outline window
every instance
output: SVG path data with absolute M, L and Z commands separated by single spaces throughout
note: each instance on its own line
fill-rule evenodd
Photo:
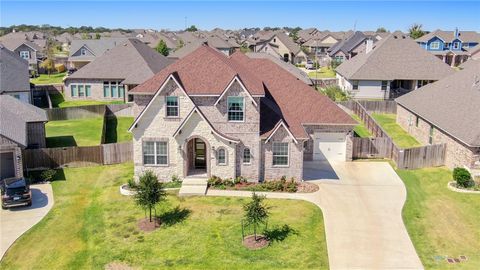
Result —
M 110 95 L 110 88 L 109 83 L 108 81 L 104 81 L 103 89 L 104 93 L 104 97 L 109 97 Z
M 83 85 L 79 85 L 77 86 L 78 88 L 78 96 L 81 97 L 85 96 L 84 87 Z
M 85 91 L 86 97 L 90 97 L 91 95 L 91 85 L 85 85 Z
M 83 47 L 80 51 L 80 55 L 84 56 L 85 54 L 86 56 L 86 49 L 84 48 Z
M 388 81 L 382 81 L 381 84 L 381 90 L 385 91 L 386 89 L 387 91 Z
M 30 59 L 30 52 L 28 51 L 20 51 L 20 57 L 24 59 Z
M 358 80 L 354 80 L 352 83 L 352 89 L 354 90 L 358 90 L 359 82 Z
M 226 165 L 226 150 L 224 148 L 220 148 L 217 152 L 217 160 L 219 165 Z
M 418 127 L 419 125 L 419 118 L 417 115 L 415 121 L 415 126 Z
M 72 85 L 70 86 L 71 90 L 71 95 L 72 97 L 76 97 L 78 95 L 77 92 L 77 87 L 76 85 Z
M 240 121 L 240 122 L 244 120 L 244 98 L 242 97 L 229 97 L 227 98 L 228 116 L 228 121 Z
M 289 162 L 289 147 L 288 143 L 275 143 L 274 141 L 273 146 L 273 166 L 288 166 Z
M 119 93 L 119 97 L 124 97 L 125 88 L 124 85 L 119 85 L 118 87 Z
M 433 144 L 433 139 L 434 129 L 433 125 L 430 126 L 429 137 L 429 144 Z
M 453 45 L 453 49 L 459 49 L 460 47 L 460 42 L 454 42 Z
M 167 96 L 166 99 L 166 116 L 169 117 L 178 117 L 179 115 L 179 111 L 178 96 Z
M 117 84 L 116 82 L 110 82 L 111 96 L 112 98 L 116 98 L 118 97 Z
M 20 95 L 18 94 L 14 94 L 13 97 L 19 100 L 20 100 Z
M 246 164 L 250 164 L 251 162 L 251 153 L 249 148 L 245 148 L 243 152 L 243 163 Z
M 143 143 L 143 154 L 144 164 L 147 165 L 167 165 L 168 161 L 167 146 L 167 142 L 165 141 L 147 141 Z
M 440 42 L 438 41 L 434 41 L 436 42 L 432 42 L 430 45 L 430 49 L 439 49 L 440 47 Z

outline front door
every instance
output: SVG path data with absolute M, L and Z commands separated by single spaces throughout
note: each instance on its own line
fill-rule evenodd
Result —
M 201 140 L 199 139 L 195 139 L 194 144 L 194 165 L 195 169 L 205 169 L 206 167 L 206 147 L 205 143 Z

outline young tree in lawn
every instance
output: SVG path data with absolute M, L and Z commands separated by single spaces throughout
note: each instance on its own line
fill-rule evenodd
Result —
M 51 73 L 55 68 L 54 61 L 50 58 L 48 58 L 41 63 L 40 62 L 40 67 L 44 69 L 48 72 L 49 78 Z
M 135 200 L 138 205 L 144 209 L 149 209 L 149 219 L 152 223 L 152 209 L 154 209 L 157 204 L 166 199 L 166 193 L 163 187 L 163 183 L 159 182 L 157 176 L 151 171 L 147 171 L 139 177 L 139 182 L 136 186 L 137 192 L 135 196 Z
M 245 212 L 244 216 L 247 225 L 253 225 L 254 231 L 254 238 L 257 242 L 257 227 L 261 224 L 266 224 L 269 214 L 268 208 L 263 202 L 266 196 L 261 196 L 253 192 L 251 201 L 243 206 Z
M 164 40 L 160 40 L 155 49 L 157 52 L 165 56 L 167 56 L 169 55 L 169 51 L 167 46 Z

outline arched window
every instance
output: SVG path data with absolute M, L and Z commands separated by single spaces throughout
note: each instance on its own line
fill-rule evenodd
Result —
M 217 160 L 219 165 L 226 165 L 226 150 L 224 148 L 220 148 L 219 150 L 218 148 L 217 155 Z
M 249 148 L 245 148 L 243 152 L 243 163 L 246 164 L 250 164 L 251 162 L 251 153 Z

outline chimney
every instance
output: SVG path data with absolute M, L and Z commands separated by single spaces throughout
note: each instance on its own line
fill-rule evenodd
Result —
M 459 27 L 455 28 L 454 37 L 457 38 L 459 37 L 459 33 L 458 28 Z
M 366 54 L 368 54 L 371 50 L 372 52 L 373 46 L 373 40 L 369 38 L 369 39 L 366 40 Z

